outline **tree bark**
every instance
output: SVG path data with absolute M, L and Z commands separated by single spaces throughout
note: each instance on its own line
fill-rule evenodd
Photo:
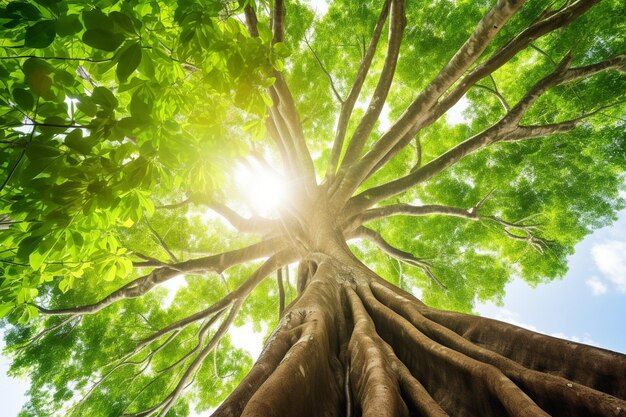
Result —
M 306 270 L 314 272 L 296 300 L 286 309 L 278 327 L 268 340 L 260 357 L 248 375 L 212 416 L 218 417 L 235 416 L 603 416 L 626 416 L 626 355 L 535 333 L 500 321 L 430 308 L 408 293 L 386 282 L 358 261 L 341 242 L 333 244 L 333 239 L 327 237 L 323 250 L 313 252 Z

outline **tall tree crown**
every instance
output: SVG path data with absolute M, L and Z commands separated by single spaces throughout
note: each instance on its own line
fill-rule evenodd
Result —
M 534 285 L 563 276 L 574 245 L 595 228 L 609 224 L 624 205 L 626 54 L 623 29 L 626 6 L 621 0 L 534 1 L 333 1 L 322 15 L 307 1 L 139 0 L 11 1 L 0 8 L 0 242 L 0 319 L 13 325 L 7 332 L 8 349 L 15 354 L 14 372 L 31 375 L 33 389 L 23 415 L 187 415 L 190 403 L 202 410 L 218 406 L 253 364 L 248 354 L 234 347 L 227 333 L 232 324 L 252 323 L 257 330 L 275 328 L 288 303 L 302 297 L 324 255 L 351 262 L 352 255 L 396 286 L 417 294 L 430 306 L 471 313 L 475 301 L 501 301 L 506 283 L 517 276 Z M 239 178 L 246 171 L 254 177 L 275 176 L 285 185 L 285 198 L 269 211 L 250 199 Z M 451 122 L 451 116 L 464 102 L 463 122 Z M 353 319 L 361 312 L 348 295 Z M 171 282 L 182 283 L 175 292 L 166 290 Z

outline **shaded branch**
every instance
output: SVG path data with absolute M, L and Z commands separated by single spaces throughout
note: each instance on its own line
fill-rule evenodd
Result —
M 518 103 L 502 118 L 496 123 L 482 132 L 453 147 L 414 172 L 398 179 L 370 189 L 363 192 L 352 199 L 352 209 L 358 212 L 363 208 L 370 207 L 378 202 L 403 192 L 416 185 L 425 181 L 461 160 L 466 156 L 495 142 L 528 138 L 543 132 L 547 134 L 562 133 L 573 129 L 581 119 L 542 127 L 532 126 L 525 127 L 518 124 L 520 120 L 541 95 L 554 86 L 594 75 L 605 70 L 616 69 L 624 72 L 626 64 L 626 55 L 622 55 L 594 64 L 578 68 L 568 68 L 572 57 L 568 54 L 561 62 L 554 71 L 536 83 Z
M 250 35 L 253 37 L 258 37 L 259 35 L 257 25 L 258 27 L 258 20 L 255 12 L 253 8 L 249 4 L 244 7 L 244 11 L 246 26 Z
M 336 87 L 332 76 L 322 63 L 319 57 L 315 51 L 310 44 L 305 34 L 304 40 L 308 48 L 313 55 L 321 70 L 322 70 L 329 80 L 331 88 L 335 96 L 339 103 L 343 104 L 344 102 Z
M 178 263 L 159 268 L 144 276 L 138 278 L 128 283 L 99 301 L 92 304 L 76 307 L 53 310 L 37 306 L 40 313 L 50 315 L 78 315 L 93 314 L 114 303 L 123 299 L 134 298 L 141 296 L 149 291 L 157 285 L 162 283 L 181 274 L 188 273 L 220 272 L 232 266 L 276 253 L 282 246 L 282 241 L 276 237 L 247 247 L 219 254 Z
M 396 123 L 385 133 L 381 137 L 368 153 L 349 169 L 346 176 L 341 194 L 345 196 L 351 194 L 372 171 L 380 163 L 388 160 L 414 137 L 432 112 L 433 106 L 444 93 L 451 86 L 473 65 L 503 26 L 515 13 L 524 1 L 513 2 L 505 0 L 499 0 L 495 6 L 483 17 L 472 34 L 423 92 L 419 94 Z M 462 95 L 453 102 L 458 101 Z
M 374 92 L 371 98 L 365 114 L 356 128 L 350 140 L 343 160 L 341 164 L 340 171 L 349 169 L 351 165 L 359 156 L 382 110 L 391 86 L 395 72 L 397 62 L 403 35 L 406 24 L 405 7 L 404 0 L 392 0 L 390 12 L 389 35 L 387 50 L 381 74 Z
M 162 248 L 166 251 L 169 256 L 171 261 L 175 263 L 178 263 L 179 261 L 175 254 L 171 251 L 169 247 L 161 236 L 152 226 L 147 217 L 147 216 L 143 215 L 144 219 L 147 226 L 155 238 Z
M 414 266 L 422 270 L 426 276 L 438 285 L 442 290 L 447 290 L 446 286 L 432 273 L 430 264 L 422 258 L 418 258 L 408 252 L 406 252 L 396 248 L 390 244 L 377 232 L 364 226 L 360 226 L 351 233 L 350 233 L 349 238 L 363 238 L 371 242 L 388 255 L 396 259 L 409 265 Z
M 276 270 L 277 274 L 276 275 L 278 291 L 279 299 L 279 317 L 282 317 L 285 307 L 285 291 L 283 283 L 282 269 L 280 268 Z
M 373 32 L 368 48 L 364 55 L 353 84 L 346 100 L 342 104 L 332 148 L 330 161 L 327 170 L 326 177 L 328 181 L 333 178 L 338 165 L 340 155 L 343 148 L 347 127 L 355 105 L 370 68 L 382 30 L 388 15 L 391 0 L 386 0 L 380 13 Z
M 272 24 L 273 36 L 272 43 L 280 42 L 284 42 L 284 32 L 285 18 L 286 12 L 284 0 L 274 0 L 274 5 L 272 19 Z

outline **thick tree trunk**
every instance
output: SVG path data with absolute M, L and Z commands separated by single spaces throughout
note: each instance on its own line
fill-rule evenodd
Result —
M 215 413 L 215 417 L 236 416 L 461 416 L 624 416 L 626 412 L 626 356 L 616 353 L 539 334 L 508 324 L 489 319 L 429 308 L 411 295 L 379 278 L 347 252 L 347 248 L 338 246 L 331 251 L 313 256 L 316 269 L 300 296 L 288 307 L 278 327 L 268 341 L 260 357 L 248 375 Z

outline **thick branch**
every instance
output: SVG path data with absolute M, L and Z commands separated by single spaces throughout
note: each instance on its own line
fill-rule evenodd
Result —
M 240 232 L 253 233 L 257 233 L 261 234 L 266 233 L 272 229 L 272 221 L 258 216 L 254 216 L 250 218 L 245 218 L 225 205 L 217 202 L 212 202 L 209 206 L 212 210 L 224 217 L 228 222 Z
M 253 8 L 249 4 L 244 7 L 244 13 L 246 25 L 249 33 L 252 37 L 258 37 L 259 35 L 257 25 L 258 27 L 258 20 L 255 12 Z
M 273 75 L 276 77 L 276 82 L 269 90 L 270 96 L 274 104 L 273 108 L 270 114 L 273 119 L 284 142 L 294 150 L 297 172 L 302 178 L 306 187 L 311 191 L 315 188 L 316 183 L 314 165 L 304 137 L 304 133 L 298 112 L 292 95 L 281 73 L 275 71 Z M 284 121 L 285 128 L 281 132 L 280 120 Z
M 280 42 L 284 42 L 284 24 L 286 12 L 284 0 L 275 0 L 274 3 L 272 23 L 273 29 L 273 43 Z
M 227 307 L 237 301 L 244 300 L 250 293 L 261 281 L 275 270 L 291 262 L 295 259 L 295 254 L 287 249 L 272 256 L 262 265 L 257 269 L 236 289 L 232 291 L 205 309 L 170 324 L 160 329 L 144 339 L 130 352 L 125 357 L 129 357 L 137 353 L 153 342 L 166 335 L 172 332 L 179 331 L 183 329 L 192 323 L 205 319 L 213 315 L 219 316 Z
M 359 156 L 382 110 L 388 94 L 394 76 L 404 29 L 406 25 L 405 8 L 404 0 L 393 0 L 391 4 L 389 28 L 389 35 L 387 51 L 381 74 L 376 87 L 365 114 L 358 125 L 350 141 L 340 169 L 348 169 L 351 165 Z
M 165 267 L 159 268 L 146 275 L 132 281 L 95 303 L 88 305 L 77 307 L 54 310 L 38 307 L 41 313 L 49 315 L 78 315 L 93 314 L 118 301 L 129 298 L 135 298 L 143 295 L 159 284 L 184 273 L 194 273 L 215 272 L 219 273 L 232 266 L 276 253 L 282 247 L 281 240 L 275 238 L 243 248 L 219 254 L 178 263 Z
M 525 29 L 488 59 L 475 68 L 442 100 L 438 103 L 436 111 L 431 118 L 435 119 L 452 107 L 476 82 L 494 72 L 505 64 L 519 52 L 527 47 L 536 39 L 550 32 L 568 25 L 592 7 L 598 0 L 580 0 L 569 3 L 559 10 L 553 12 L 548 9 L 538 18 L 536 22 Z
M 270 121 L 267 126 L 271 136 L 277 143 L 285 161 L 290 166 L 293 173 L 302 177 L 307 188 L 313 189 L 315 185 L 315 172 L 313 162 L 307 147 L 301 122 L 293 97 L 281 73 L 275 70 L 273 74 L 276 79 L 275 84 L 267 90 L 273 102 L 273 106 L 270 110 Z M 272 44 L 279 42 L 284 42 L 284 31 L 285 5 L 283 0 L 275 0 L 272 18 L 273 34 Z M 252 7 L 246 5 L 244 12 L 247 27 L 251 36 L 258 37 L 258 20 Z
M 277 276 L 276 274 L 279 299 L 279 317 L 282 317 L 285 307 L 285 292 L 283 282 L 282 270 L 280 267 L 277 271 Z
M 405 113 L 379 142 L 387 142 L 376 149 L 377 155 L 371 152 L 374 161 L 364 168 L 364 179 L 370 176 L 381 166 L 389 160 L 410 142 L 411 138 L 420 130 L 434 122 L 453 106 L 479 80 L 489 75 L 508 62 L 513 56 L 526 47 L 535 39 L 559 28 L 566 26 L 585 12 L 599 0 L 580 0 L 573 3 L 567 4 L 559 10 L 554 12 L 547 9 L 539 17 L 535 23 L 523 31 L 486 61 L 475 68 L 444 98 L 436 97 L 434 101 L 424 100 L 423 105 L 415 110 L 413 118 L 408 117 L 411 112 L 409 108 Z M 420 100 L 416 100 L 413 104 L 417 104 Z
M 347 172 L 341 193 L 344 197 L 351 194 L 385 155 L 390 152 L 399 141 L 408 143 L 418 130 L 414 128 L 431 113 L 431 108 L 445 91 L 462 76 L 465 71 L 476 61 L 501 28 L 523 3 L 523 1 L 514 1 L 500 0 L 482 19 L 473 33 L 424 91 L 417 97 L 400 118 L 379 140 L 367 154 Z
M 551 87 L 591 76 L 605 70 L 614 69 L 624 71 L 626 63 L 626 56 L 622 55 L 594 64 L 583 67 L 568 69 L 571 58 L 568 54 L 561 62 L 554 71 L 535 84 L 521 100 L 501 119 L 494 125 L 473 137 L 457 145 L 412 173 L 396 180 L 367 190 L 353 198 L 353 208 L 360 209 L 371 206 L 380 201 L 403 192 L 416 185 L 429 179 L 459 161 L 467 155 L 498 141 L 517 140 L 534 137 L 541 132 L 549 134 L 562 133 L 574 128 L 580 119 L 542 127 L 534 126 L 523 127 L 518 124 L 520 120 L 536 100 Z
M 371 65 L 381 33 L 389 11 L 389 7 L 391 0 L 386 0 L 377 21 L 367 50 L 364 55 L 348 97 L 342 105 L 338 121 L 329 164 L 326 176 L 329 181 L 334 175 L 338 165 L 339 159 L 343 146 L 346 132 L 349 120 Z
M 535 235 L 539 228 L 537 224 L 525 224 L 521 222 L 509 222 L 498 217 L 481 214 L 479 211 L 487 196 L 472 208 L 468 209 L 439 205 L 433 205 L 415 206 L 407 204 L 396 204 L 368 210 L 350 222 L 350 227 L 358 229 L 356 233 L 361 233 L 362 226 L 357 226 L 363 223 L 370 221 L 395 215 L 423 216 L 430 215 L 443 215 L 463 218 L 468 220 L 492 222 L 500 226 L 504 232 L 509 238 L 526 242 L 534 249 L 542 254 L 547 243 L 543 240 Z

